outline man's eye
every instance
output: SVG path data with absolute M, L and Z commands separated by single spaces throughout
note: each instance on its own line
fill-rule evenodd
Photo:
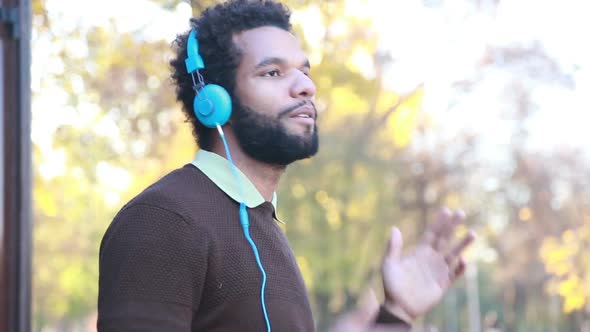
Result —
M 278 70 L 271 70 L 273 71 L 269 71 L 264 74 L 264 76 L 269 77 L 276 77 L 280 76 L 280 71 Z

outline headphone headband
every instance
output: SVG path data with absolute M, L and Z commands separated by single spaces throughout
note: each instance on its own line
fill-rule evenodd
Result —
M 188 73 L 192 73 L 199 69 L 203 69 L 205 66 L 202 58 L 199 53 L 198 42 L 196 36 L 196 31 L 194 29 L 190 31 L 187 42 L 187 57 L 185 60 L 185 65 Z

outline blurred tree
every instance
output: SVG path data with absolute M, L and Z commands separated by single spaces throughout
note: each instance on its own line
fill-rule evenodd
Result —
M 173 90 L 168 81 L 169 72 L 167 63 L 171 53 L 169 45 L 163 41 L 146 41 L 136 32 L 120 33 L 113 22 L 99 28 L 75 28 L 66 31 L 58 23 L 61 17 L 48 11 L 46 2 L 33 0 L 34 28 L 34 45 L 51 45 L 42 49 L 51 52 L 43 57 L 62 70 L 52 70 L 36 67 L 41 71 L 38 86 L 34 91 L 34 154 L 35 172 L 33 308 L 34 326 L 37 331 L 48 325 L 65 331 L 96 310 L 98 270 L 97 262 L 100 239 L 113 216 L 123 202 L 181 160 L 189 160 L 196 149 L 188 126 L 181 126 L 182 116 L 175 102 Z M 65 94 L 62 110 L 49 109 L 42 102 L 47 100 L 47 90 Z M 46 112 L 51 112 L 64 121 L 54 126 L 51 121 L 44 121 Z M 179 149 L 168 149 L 172 143 Z

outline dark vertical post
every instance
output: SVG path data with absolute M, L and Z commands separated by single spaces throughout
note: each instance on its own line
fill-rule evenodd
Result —
M 31 180 L 30 101 L 30 42 L 31 8 L 30 0 L 0 0 L 0 77 L 0 146 L 0 224 L 0 331 L 20 332 L 31 331 L 30 316 L 31 280 L 32 216 L 31 202 L 32 184 Z

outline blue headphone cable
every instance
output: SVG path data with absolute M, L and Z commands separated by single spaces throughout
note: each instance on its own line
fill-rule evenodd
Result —
M 223 143 L 228 161 L 230 162 L 231 168 L 239 188 L 240 194 L 243 200 L 240 202 L 239 213 L 240 221 L 246 239 L 249 243 L 255 256 L 256 262 L 262 275 L 261 296 L 261 300 L 262 310 L 267 328 L 267 332 L 271 332 L 271 327 L 265 303 L 265 290 L 267 278 L 263 265 L 261 261 L 257 247 L 250 235 L 249 230 L 249 219 L 244 199 L 245 197 L 244 192 L 237 169 L 231 156 L 228 144 L 221 126 L 218 123 L 217 128 Z

